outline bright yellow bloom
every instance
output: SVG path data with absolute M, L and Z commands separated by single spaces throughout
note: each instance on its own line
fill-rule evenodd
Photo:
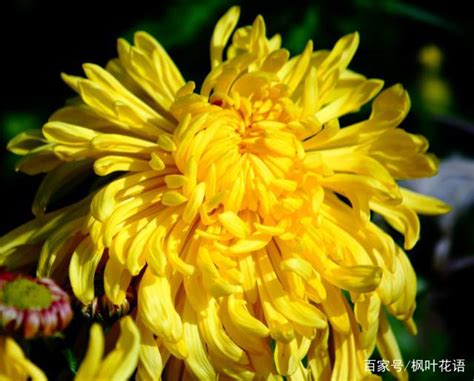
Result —
M 9 381 L 13 380 L 18 381 L 24 381 L 31 379 L 34 381 L 46 381 L 47 379 L 45 375 L 42 371 L 26 358 L 20 346 L 10 337 L 4 336 L 0 336 L 0 381 Z
M 262 17 L 234 32 L 240 11 L 234 6 L 219 20 L 211 40 L 211 71 L 197 93 L 193 82 L 186 82 L 166 52 L 150 35 L 137 32 L 133 46 L 119 39 L 118 56 L 103 69 L 93 64 L 83 65 L 87 78 L 64 75 L 63 80 L 78 93 L 82 101 L 57 111 L 41 131 L 22 133 L 9 144 L 12 151 L 25 156 L 18 169 L 31 174 L 47 172 L 32 207 L 37 219 L 0 238 L 0 263 L 15 267 L 38 263 L 38 275 L 64 279 L 64 265 L 69 263 L 69 277 L 74 293 L 85 305 L 94 298 L 94 278 L 99 261 L 107 261 L 103 275 L 105 293 L 116 305 L 122 303 L 131 280 L 139 280 L 137 322 L 141 336 L 138 376 L 142 380 L 163 379 L 240 380 L 298 380 L 314 379 L 338 381 L 379 379 L 365 369 L 365 362 L 376 346 L 386 360 L 402 358 L 386 317 L 386 312 L 405 322 L 412 332 L 416 330 L 412 317 L 415 306 L 416 276 L 402 248 L 372 221 L 372 214 L 380 215 L 405 237 L 404 249 L 411 249 L 419 238 L 419 214 L 438 214 L 448 211 L 444 203 L 399 187 L 396 180 L 434 175 L 438 166 L 434 158 L 426 153 L 428 141 L 397 128 L 408 112 L 410 100 L 400 84 L 382 91 L 383 81 L 368 78 L 347 69 L 360 41 L 357 32 L 341 38 L 331 51 L 314 51 L 311 40 L 301 54 L 290 59 L 278 36 L 267 39 Z M 99 177 L 115 173 L 115 178 L 77 204 L 44 215 L 49 199 L 64 185 L 92 169 Z M 358 110 L 374 97 L 370 118 L 348 125 L 338 118 Z M 224 50 L 232 34 L 232 41 L 224 56 Z M 395 376 L 405 380 L 405 372 Z
M 128 380 L 134 372 L 138 362 L 140 342 L 140 334 L 132 318 L 128 316 L 119 321 L 121 330 L 120 336 L 113 350 L 102 360 L 104 349 L 104 336 L 100 325 L 95 324 L 91 327 L 89 343 L 87 353 L 76 374 L 75 381 L 88 381 L 93 380 L 97 381 L 104 380 L 111 380 L 115 381 Z

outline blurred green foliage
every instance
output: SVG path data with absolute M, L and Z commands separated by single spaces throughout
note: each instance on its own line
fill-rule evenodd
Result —
M 146 30 L 156 37 L 168 51 L 187 78 L 200 82 L 207 74 L 209 65 L 208 48 L 210 35 L 217 19 L 232 4 L 242 5 L 241 25 L 250 24 L 257 14 L 263 14 L 269 35 L 280 33 L 285 47 L 293 54 L 300 53 L 308 39 L 313 39 L 316 49 L 328 49 L 344 34 L 358 30 L 361 36 L 361 46 L 350 68 L 370 77 L 383 78 L 388 86 L 401 81 L 408 89 L 413 103 L 412 112 L 403 126 L 410 131 L 428 136 L 434 152 L 443 157 L 456 153 L 472 156 L 474 134 L 472 97 L 474 58 L 473 50 L 474 29 L 468 2 L 451 2 L 380 0 L 304 1 L 274 1 L 182 0 L 164 3 L 137 1 L 126 3 L 104 1 L 99 4 L 90 0 L 55 3 L 27 0 L 15 0 L 1 5 L 0 11 L 7 21 L 0 26 L 0 35 L 5 39 L 7 58 L 1 60 L 4 77 L 0 115 L 2 145 L 23 130 L 41 127 L 49 115 L 73 94 L 58 80 L 61 71 L 79 74 L 81 62 L 93 61 L 102 65 L 115 55 L 114 40 L 120 36 L 131 40 L 135 31 Z M 462 309 L 463 295 L 468 299 L 473 271 L 472 267 L 452 275 L 436 272 L 433 267 L 433 251 L 439 232 L 433 222 L 426 220 L 423 232 L 423 240 L 411 255 L 420 283 L 416 318 L 420 335 L 411 337 L 399 322 L 392 321 L 395 333 L 400 342 L 405 360 L 420 359 L 448 359 L 465 358 L 468 364 L 465 373 L 449 374 L 418 372 L 411 375 L 413 381 L 471 379 L 474 374 L 473 328 L 470 318 L 456 312 Z M 30 218 L 29 208 L 38 180 L 21 175 L 13 176 L 14 158 L 3 150 L 1 154 L 1 179 L 8 204 L 3 212 L 11 218 L 1 220 L 1 233 Z M 463 216 L 463 233 L 456 242 L 454 257 L 473 255 L 472 228 L 473 210 Z M 389 374 L 383 374 L 385 380 L 393 379 Z

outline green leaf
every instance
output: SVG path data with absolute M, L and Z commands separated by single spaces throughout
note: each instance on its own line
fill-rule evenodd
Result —
M 65 356 L 68 366 L 72 373 L 76 374 L 77 373 L 78 363 L 76 356 L 70 348 L 69 348 L 62 349 L 61 353 Z

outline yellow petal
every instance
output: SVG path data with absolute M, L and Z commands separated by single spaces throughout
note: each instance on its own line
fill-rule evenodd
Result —
M 246 304 L 243 300 L 238 298 L 233 295 L 229 295 L 227 299 L 227 311 L 230 317 L 236 326 L 244 332 L 251 335 L 255 337 L 267 337 L 269 334 L 269 330 L 267 326 L 255 317 L 251 315 Z
M 398 276 L 405 281 L 402 283 L 403 290 L 400 294 L 400 296 L 387 307 L 389 312 L 399 319 L 407 321 L 407 320 L 411 319 L 416 306 L 416 293 L 417 285 L 416 274 L 406 254 L 400 249 L 398 251 L 397 258 L 400 262 L 401 266 L 400 272 L 403 273 Z
M 151 53 L 156 70 L 163 69 L 162 81 L 163 85 L 167 87 L 168 91 L 173 94 L 181 87 L 185 84 L 185 83 L 179 70 L 160 43 L 154 39 L 151 35 L 143 31 L 140 31 L 134 34 L 134 42 L 138 48 L 144 51 L 149 55 Z M 159 88 L 158 84 L 155 84 L 156 88 Z
M 140 302 L 138 305 L 139 315 L 146 327 L 156 335 L 171 342 L 177 342 L 182 338 L 183 332 L 182 319 L 176 310 L 169 281 L 166 277 L 158 277 L 154 275 L 147 268 L 141 281 L 138 296 Z
M 327 315 L 332 327 L 340 333 L 343 334 L 349 334 L 351 328 L 349 319 L 348 314 L 349 307 L 346 300 L 342 294 L 340 290 L 333 286 L 325 284 L 325 289 L 327 292 L 327 299 L 322 303 L 324 310 Z
M 410 108 L 410 99 L 406 90 L 400 84 L 396 84 L 385 90 L 373 101 L 371 119 L 376 119 L 378 126 L 372 126 L 379 129 L 382 125 L 387 125 L 395 128 L 406 116 Z
M 296 347 L 296 340 L 293 340 L 289 343 L 285 343 L 277 341 L 275 346 L 274 357 L 275 365 L 279 374 L 289 376 L 295 373 L 297 369 L 299 361 L 296 355 L 297 348 Z
M 399 250 L 397 247 L 394 257 L 394 264 L 391 270 L 384 269 L 384 273 L 382 277 L 382 280 L 378 289 L 377 288 L 377 292 L 381 299 L 384 305 L 389 305 L 401 298 L 401 297 L 405 290 L 406 282 L 406 276 L 404 266 L 402 263 L 401 255 L 397 253 Z M 375 254 L 378 260 L 382 261 L 377 252 Z
M 380 323 L 379 329 L 377 337 L 377 347 L 383 359 L 388 361 L 392 364 L 394 360 L 404 360 L 398 346 L 397 341 L 394 335 L 387 318 L 384 312 L 382 310 L 379 317 Z M 402 366 L 401 371 L 397 371 L 392 367 L 388 367 L 392 374 L 397 380 L 404 381 L 408 380 L 408 374 L 406 368 Z
M 0 258 L 14 249 L 22 245 L 29 244 L 35 244 L 46 241 L 46 239 L 57 226 L 61 226 L 85 214 L 84 203 L 78 203 L 44 215 L 16 228 L 0 238 Z
M 318 86 L 316 70 L 314 67 L 311 67 L 308 74 L 306 75 L 304 83 L 303 98 L 303 107 L 302 116 L 306 116 L 314 114 L 316 110 L 317 105 L 316 101 L 318 97 Z
M 115 207 L 116 203 L 115 196 L 118 192 L 124 188 L 127 182 L 133 183 L 137 181 L 145 175 L 141 173 L 134 175 L 125 177 L 114 181 L 110 183 L 105 186 L 96 194 L 95 194 L 91 204 L 91 214 L 98 220 L 103 222 L 111 215 Z
M 176 150 L 176 145 L 171 135 L 166 134 L 162 133 L 164 134 L 160 134 L 157 143 L 159 147 L 166 151 L 172 152 Z
M 164 178 L 168 188 L 173 189 L 180 188 L 185 184 L 187 180 L 185 176 L 181 175 L 168 175 Z
M 354 314 L 357 321 L 361 326 L 362 330 L 360 338 L 360 345 L 370 353 L 374 346 L 375 346 L 377 333 L 378 329 L 380 309 L 381 304 L 379 295 L 377 293 L 363 294 L 355 303 L 354 310 Z
M 382 269 L 376 266 L 358 265 L 360 266 L 341 267 L 328 270 L 326 279 L 344 289 L 357 292 L 367 292 L 372 291 L 377 288 L 380 283 L 382 276 Z
M 290 271 L 295 273 L 302 277 L 306 281 L 310 279 L 313 275 L 313 268 L 310 263 L 300 258 L 288 258 L 290 259 L 283 260 L 280 264 L 280 268 L 285 271 Z
M 331 381 L 346 380 L 360 380 L 359 373 L 360 362 L 357 361 L 354 337 L 353 334 L 345 335 L 335 332 L 333 337 L 335 352 L 335 360 L 333 366 Z
M 279 281 L 266 251 L 259 251 L 257 261 L 259 275 L 263 280 L 262 285 L 265 289 L 274 307 L 284 316 L 288 319 L 297 323 L 305 327 L 309 327 L 321 329 L 327 327 L 326 318 L 321 311 L 314 306 L 303 300 L 295 298 L 289 293 L 285 291 Z M 269 249 L 273 246 L 270 246 L 266 249 Z
M 56 154 L 53 150 L 53 144 L 49 144 L 39 147 L 20 160 L 15 166 L 15 170 L 23 172 L 29 175 L 36 175 L 36 174 L 48 172 L 53 169 L 60 165 L 62 161 Z
M 212 296 L 217 297 L 231 294 L 240 291 L 240 287 L 230 282 L 218 268 L 212 259 L 206 246 L 203 245 L 195 249 L 198 251 L 197 259 L 197 263 L 202 273 L 202 277 L 206 288 Z M 200 243 L 192 243 L 197 247 Z M 193 250 L 190 246 L 189 250 Z
M 247 239 L 243 239 L 239 240 L 234 244 L 228 247 L 222 245 L 217 243 L 215 245 L 224 251 L 227 251 L 232 254 L 242 254 L 251 252 L 256 251 L 266 246 L 271 239 L 271 236 L 259 233 L 254 233 Z
M 248 225 L 234 212 L 228 211 L 229 212 L 220 213 L 218 218 L 221 223 L 230 233 L 239 238 L 244 238 L 248 236 L 250 232 Z
M 11 140 L 8 142 L 7 149 L 17 155 L 25 155 L 33 151 L 37 148 L 47 143 L 47 141 L 40 130 L 27 130 L 17 135 Z
M 369 101 L 380 91 L 383 86 L 383 81 L 374 79 L 372 80 L 368 80 L 363 83 L 344 96 L 332 102 L 317 112 L 315 115 L 319 120 L 323 124 L 332 119 L 337 118 L 345 114 L 356 111 L 363 105 Z
M 121 381 L 129 380 L 133 373 L 137 365 L 139 355 L 140 337 L 138 329 L 130 316 L 125 316 L 120 322 L 120 336 L 113 350 L 107 356 L 104 360 L 96 375 L 96 379 L 107 379 Z
M 104 284 L 104 289 L 107 296 L 111 302 L 117 305 L 121 305 L 124 301 L 126 297 L 126 293 L 130 283 L 131 279 L 131 275 L 127 268 L 120 263 L 115 257 L 109 257 L 104 270 L 103 280 Z
M 358 47 L 359 43 L 359 36 L 358 32 L 354 32 L 343 37 L 339 39 L 329 54 L 320 65 L 319 69 L 321 73 L 327 75 L 326 71 L 331 69 L 336 70 L 342 73 L 348 65 L 355 53 Z
M 116 134 L 109 133 L 105 134 L 101 134 L 95 137 L 91 141 L 91 147 L 99 151 L 104 152 L 129 153 L 147 153 L 156 148 L 155 144 L 146 140 L 132 137 L 126 136 L 122 134 Z
M 91 237 L 87 236 L 78 246 L 72 255 L 69 267 L 69 277 L 73 291 L 76 296 L 82 303 L 87 304 L 93 300 L 94 296 L 94 280 L 95 272 L 103 253 L 103 250 L 96 247 L 92 241 Z
M 288 60 L 289 56 L 289 52 L 285 49 L 280 49 L 270 53 L 265 59 L 262 65 L 261 70 L 267 72 L 272 72 L 277 73 L 285 64 Z
M 243 275 L 243 279 L 242 286 L 245 292 L 246 299 L 252 304 L 256 302 L 257 296 L 256 277 L 255 264 L 253 256 L 246 256 L 239 259 L 239 269 Z
M 232 340 L 225 331 L 220 320 L 217 309 L 217 303 L 215 299 L 210 299 L 205 311 L 205 315 L 199 321 L 199 325 L 200 331 L 208 347 L 209 351 L 222 358 L 230 362 L 241 364 L 243 365 L 248 364 L 248 358 L 244 351 L 238 346 Z
M 79 233 L 84 226 L 85 218 L 81 217 L 59 226 L 45 241 L 41 250 L 37 268 L 37 276 L 44 277 L 52 277 L 60 274 L 55 274 L 55 271 L 59 269 L 61 276 L 65 275 L 61 265 L 66 263 L 72 252 L 83 238 L 82 234 Z
M 154 218 L 142 228 L 134 232 L 133 240 L 131 242 L 130 246 L 127 251 L 128 251 L 127 266 L 132 276 L 137 276 L 145 265 L 147 260 L 150 242 L 151 238 L 156 230 L 158 226 L 159 218 Z
M 318 331 L 317 335 L 313 341 L 310 348 L 308 352 L 308 363 L 310 371 L 312 375 L 314 380 L 329 380 L 331 377 L 331 361 L 329 357 L 328 348 L 328 343 L 329 329 Z
M 166 165 L 159 155 L 155 152 L 152 152 L 151 154 L 151 158 L 149 162 L 150 167 L 157 171 L 160 171 L 164 169 Z
M 170 191 L 164 193 L 162 198 L 162 202 L 164 205 L 171 206 L 176 206 L 181 204 L 187 201 L 187 198 L 181 193 L 177 191 Z
M 210 52 L 211 58 L 211 67 L 213 68 L 217 66 L 222 63 L 222 53 L 225 46 L 232 32 L 237 24 L 239 18 L 240 12 L 240 7 L 234 6 L 227 11 L 225 15 L 220 18 L 215 27 L 211 40 Z
M 386 221 L 396 230 L 405 236 L 404 248 L 408 250 L 413 248 L 419 238 L 420 230 L 420 224 L 419 219 L 415 211 L 402 204 L 393 206 L 391 205 L 383 204 L 374 200 L 370 202 L 371 209 L 383 216 Z
M 405 188 L 400 189 L 403 199 L 402 204 L 412 209 L 418 213 L 426 215 L 435 215 L 447 213 L 451 210 L 450 206 L 442 201 L 433 197 L 428 196 L 417 193 L 412 191 Z
M 340 173 L 327 178 L 322 178 L 321 181 L 323 186 L 331 189 L 343 195 L 349 196 L 352 193 L 356 194 L 359 193 L 364 195 L 372 200 L 378 199 L 392 204 L 399 200 L 400 198 L 397 188 L 389 187 L 386 185 L 371 177 L 360 175 L 346 174 Z M 387 203 L 382 204 L 387 206 Z M 382 203 L 377 203 L 378 205 Z
M 140 342 L 139 357 L 138 374 L 140 374 L 142 380 L 153 380 L 160 379 L 163 368 L 163 360 L 157 343 L 152 332 L 147 329 L 140 321 L 137 321 L 137 326 L 140 333 Z
M 187 223 L 192 223 L 199 211 L 199 209 L 202 204 L 204 200 L 206 187 L 206 182 L 200 182 L 193 190 L 191 195 L 185 208 L 183 212 L 183 220 Z
M 304 76 L 308 67 L 313 49 L 313 44 L 311 40 L 306 44 L 304 51 L 298 58 L 297 61 L 292 69 L 287 76 L 282 80 L 288 87 L 289 93 L 292 94 Z
M 97 132 L 87 128 L 57 121 L 53 121 L 45 124 L 42 130 L 44 135 L 50 141 L 70 145 L 81 145 L 86 146 L 96 135 L 97 137 Z
M 183 314 L 184 339 L 188 348 L 189 354 L 185 361 L 192 373 L 200 380 L 207 380 L 212 381 L 217 380 L 218 376 L 211 362 L 210 362 L 205 343 L 199 331 L 196 315 L 189 303 L 185 302 Z
M 75 377 L 75 381 L 88 381 L 96 378 L 96 375 L 101 365 L 104 348 L 104 338 L 102 330 L 99 324 L 96 323 L 91 326 L 88 348 L 85 357 L 82 362 L 77 372 Z
M 186 255 L 184 251 L 186 242 L 192 233 L 192 226 L 188 223 L 181 219 L 173 228 L 166 241 L 166 251 L 169 262 L 173 267 L 174 269 L 187 276 L 191 276 L 195 270 L 194 266 L 186 262 Z M 191 251 L 190 245 L 187 251 Z M 195 255 L 195 252 L 191 254 Z
M 97 175 L 101 176 L 105 176 L 111 173 L 118 171 L 143 172 L 150 170 L 149 163 L 145 160 L 125 156 L 111 155 L 97 159 L 94 163 L 94 170 Z

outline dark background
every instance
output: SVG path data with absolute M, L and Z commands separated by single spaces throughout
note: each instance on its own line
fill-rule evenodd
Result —
M 80 75 L 82 62 L 93 62 L 103 66 L 115 53 L 116 37 L 125 37 L 130 40 L 134 31 L 144 29 L 156 37 L 168 51 L 188 80 L 202 81 L 209 68 L 208 45 L 215 22 L 233 3 L 242 5 L 241 25 L 249 25 L 257 14 L 262 14 L 266 21 L 268 34 L 281 33 L 285 47 L 295 54 L 301 52 L 308 38 L 313 40 L 317 49 L 328 49 L 344 34 L 358 30 L 361 36 L 361 45 L 350 67 L 369 77 L 384 79 L 387 86 L 400 82 L 408 89 L 412 99 L 412 111 L 402 126 L 411 132 L 424 134 L 431 142 L 431 150 L 443 160 L 455 154 L 467 163 L 468 173 L 452 174 L 466 182 L 461 186 L 473 187 L 474 177 L 473 151 L 474 135 L 473 81 L 474 53 L 474 25 L 467 1 L 352 0 L 340 1 L 231 1 L 210 0 L 199 2 L 188 0 L 169 2 L 70 1 L 56 2 L 25 0 L 13 0 L 0 4 L 0 35 L 1 39 L 0 68 L 0 146 L 5 147 L 9 139 L 25 129 L 40 128 L 52 112 L 63 105 L 72 92 L 62 83 L 59 74 L 63 72 Z M 473 207 L 465 203 L 452 224 L 450 238 L 451 248 L 441 266 L 433 251 L 443 232 L 435 219 L 422 218 L 422 240 L 409 255 L 419 276 L 418 308 L 415 316 L 420 331 L 418 337 L 411 337 L 399 325 L 395 325 L 405 360 L 422 359 L 465 359 L 467 364 L 473 357 L 474 328 L 470 312 L 474 271 Z M 14 172 L 15 157 L 2 148 L 0 152 L 0 177 L 3 200 L 0 235 L 31 217 L 30 206 L 41 176 L 31 177 Z M 474 375 L 472 360 L 463 373 L 417 372 L 411 375 L 411 380 L 470 380 Z M 433 46 L 440 59 L 427 59 L 426 46 Z

